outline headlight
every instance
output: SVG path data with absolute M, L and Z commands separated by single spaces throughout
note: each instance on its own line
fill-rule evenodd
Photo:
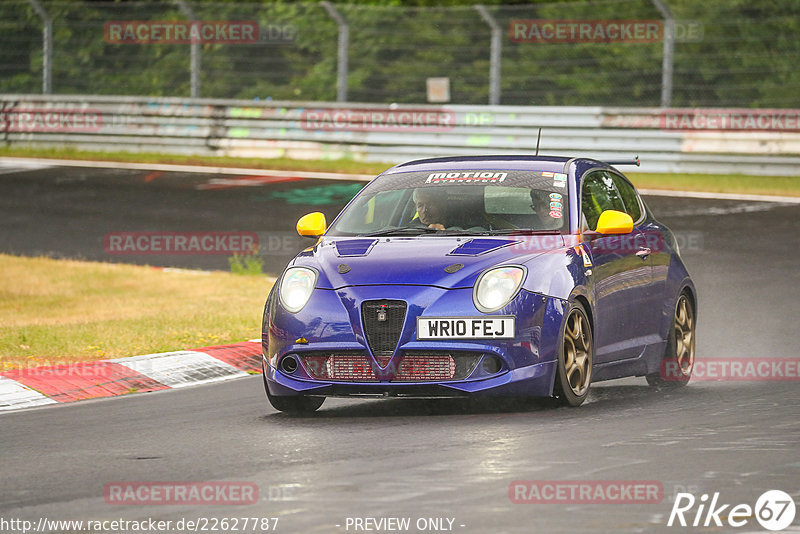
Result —
M 477 309 L 485 313 L 496 311 L 509 303 L 517 294 L 522 284 L 526 272 L 522 267 L 512 266 L 505 266 L 492 269 L 484 272 L 477 281 L 473 294 L 473 300 Z
M 279 291 L 280 301 L 283 307 L 288 311 L 292 313 L 296 313 L 300 311 L 308 301 L 316 284 L 317 274 L 314 270 L 303 267 L 293 267 L 286 270 L 282 278 Z

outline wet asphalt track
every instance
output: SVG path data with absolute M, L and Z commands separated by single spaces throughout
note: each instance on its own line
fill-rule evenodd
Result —
M 686 489 L 699 495 L 720 491 L 720 502 L 753 505 L 763 490 L 783 489 L 800 504 L 800 384 L 796 382 L 698 382 L 679 392 L 654 391 L 641 378 L 596 384 L 588 403 L 578 409 L 555 408 L 544 402 L 522 407 L 475 405 L 455 401 L 369 400 L 328 400 L 316 417 L 294 418 L 273 412 L 264 399 L 260 376 L 222 384 L 28 410 L 0 416 L 0 518 L 57 519 L 189 519 L 201 517 L 280 517 L 277 532 L 357 532 L 346 528 L 346 517 L 376 517 L 452 518 L 454 532 L 648 532 L 653 530 L 699 532 L 762 531 L 753 518 L 740 529 L 665 528 L 675 493 Z M 349 183 L 308 180 L 210 189 L 197 187 L 230 177 L 101 169 L 0 170 L 0 252 L 204 268 L 227 268 L 227 256 L 111 256 L 103 250 L 103 235 L 123 231 L 249 231 L 275 245 L 265 252 L 265 269 L 275 273 L 305 242 L 291 235 L 297 215 L 320 208 L 330 216 L 340 210 L 345 189 L 323 189 Z M 651 197 L 646 200 L 657 215 L 683 237 L 683 255 L 700 293 L 697 358 L 797 356 L 797 303 L 800 296 L 800 240 L 797 235 L 800 207 L 767 203 Z M 120 481 L 200 481 L 204 480 L 252 481 L 259 485 L 261 500 L 252 506 L 110 506 L 103 500 L 103 484 Z M 512 504 L 507 493 L 512 480 L 657 480 L 664 486 L 664 500 L 657 504 Z M 328 195 L 332 203 L 312 206 L 301 201 Z

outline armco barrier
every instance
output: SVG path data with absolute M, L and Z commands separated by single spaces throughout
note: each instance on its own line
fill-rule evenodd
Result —
M 71 147 L 80 149 L 260 157 L 287 157 L 299 159 L 350 159 L 368 161 L 398 162 L 427 156 L 534 153 L 539 129 L 543 128 L 539 153 L 554 155 L 582 155 L 601 159 L 642 158 L 641 172 L 731 173 L 794 176 L 800 174 L 800 110 L 711 109 L 669 110 L 654 108 L 466 106 L 343 104 L 320 102 L 262 102 L 226 100 L 65 95 L 58 96 L 0 95 L 0 140 L 7 146 Z

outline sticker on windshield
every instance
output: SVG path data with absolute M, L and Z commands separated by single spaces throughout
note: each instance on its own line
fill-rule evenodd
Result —
M 551 178 L 554 177 L 554 173 L 550 171 L 544 171 L 541 173 L 542 177 L 547 177 Z
M 553 181 L 554 179 L 553 185 L 556 187 L 564 187 L 566 183 L 566 174 L 562 173 L 552 173 L 553 175 Z
M 563 198 L 561 194 L 557 193 L 553 192 L 555 193 L 550 193 L 549 197 L 551 200 L 552 201 L 559 201 Z
M 551 218 L 559 219 L 563 217 L 562 213 L 563 205 L 560 199 L 562 198 L 560 194 L 556 193 L 551 193 L 550 197 L 551 199 L 549 206 L 549 214 Z M 559 200 L 553 200 L 554 194 Z
M 439 172 L 429 174 L 424 183 L 498 183 L 503 182 L 508 175 L 508 172 L 479 171 L 469 171 L 465 172 Z

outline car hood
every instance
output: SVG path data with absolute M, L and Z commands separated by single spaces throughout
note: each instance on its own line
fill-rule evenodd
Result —
M 348 286 L 397 284 L 437 286 L 450 289 L 472 287 L 481 271 L 495 265 L 508 264 L 522 264 L 543 253 L 563 248 L 566 243 L 561 235 L 534 236 L 468 237 L 409 237 L 345 238 L 323 237 L 315 246 L 300 253 L 292 264 L 315 268 L 319 271 L 318 288 L 335 289 Z

